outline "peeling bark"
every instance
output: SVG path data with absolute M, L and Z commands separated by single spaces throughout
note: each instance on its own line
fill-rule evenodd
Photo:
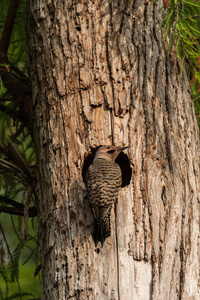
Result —
M 199 278 L 199 158 L 198 149 L 199 134 L 186 74 L 183 69 L 183 79 L 180 78 L 179 64 L 174 56 L 168 59 L 162 44 L 160 28 L 161 18 L 159 10 L 161 3 L 152 4 L 144 1 L 60 1 L 29 0 L 28 9 L 29 65 L 32 82 L 35 144 L 39 169 L 37 174 L 39 207 L 39 236 L 43 281 L 43 299 L 118 299 L 123 300 L 200 299 Z M 85 156 L 91 148 L 104 144 L 130 145 L 128 154 L 133 171 L 131 183 L 120 191 L 117 206 L 111 215 L 111 236 L 106 241 L 102 249 L 95 249 L 91 234 L 93 223 L 92 214 L 87 200 L 82 175 L 82 170 Z

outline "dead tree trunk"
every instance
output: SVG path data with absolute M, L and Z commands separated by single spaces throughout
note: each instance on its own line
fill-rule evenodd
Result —
M 143 1 L 108 1 L 62 1 L 30 0 L 28 6 L 28 40 L 30 76 L 32 80 L 35 145 L 37 154 L 38 170 L 37 180 L 39 205 L 39 237 L 43 282 L 43 299 L 93 299 L 148 300 L 200 299 L 199 276 L 199 184 L 199 163 L 198 144 L 199 136 L 191 94 L 185 71 L 181 80 L 179 64 L 174 56 L 168 60 L 162 41 L 160 29 L 161 19 L 159 8 L 160 3 L 153 4 Z M 111 220 L 112 232 L 102 249 L 95 249 L 91 234 L 93 223 L 92 214 L 87 200 L 82 175 L 84 160 L 90 148 L 105 144 L 130 145 L 128 156 L 133 170 L 131 183 L 120 191 L 116 212 L 112 211 Z

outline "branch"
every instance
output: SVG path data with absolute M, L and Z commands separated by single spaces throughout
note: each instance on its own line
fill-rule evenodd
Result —
M 39 264 L 35 270 L 34 275 L 34 280 L 36 277 L 39 273 L 41 269 L 41 264 Z
M 24 216 L 24 206 L 23 209 L 21 209 L 15 210 L 17 209 L 13 207 L 1 206 L 0 207 L 0 212 L 1 212 L 14 215 Z M 30 207 L 29 210 L 29 217 L 36 217 L 37 215 L 37 208 L 35 207 Z
M 0 153 L 2 153 L 6 155 L 7 157 L 11 159 L 13 163 L 27 175 L 30 179 L 32 182 L 33 176 L 33 175 L 26 162 L 23 157 L 22 157 L 20 153 L 11 140 L 10 139 L 6 145 L 2 140 L 2 142 L 4 147 L 1 147 L 0 145 Z
M 17 209 L 23 210 L 24 209 L 24 205 L 20 203 L 8 198 L 1 195 L 0 196 L 0 202 L 2 202 L 13 206 Z
M 17 211 L 15 208 L 11 207 L 4 206 L 0 206 L 0 212 L 9 213 L 7 214 L 12 214 L 16 215 L 23 216 L 23 212 Z
M 7 15 L 7 17 L 5 23 L 4 28 L 0 42 L 0 62 L 3 63 L 8 63 L 7 51 L 8 51 L 9 44 L 12 32 L 15 19 L 16 15 L 20 0 L 11 0 Z
M 11 173 L 21 180 L 22 183 L 26 186 L 32 185 L 33 181 L 33 176 L 29 173 L 24 172 L 23 166 L 18 167 L 18 166 L 5 160 L 5 159 L 0 158 L 0 169 L 3 169 Z

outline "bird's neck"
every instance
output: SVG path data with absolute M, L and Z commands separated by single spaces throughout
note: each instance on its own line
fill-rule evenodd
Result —
M 115 159 L 116 158 L 107 153 L 100 153 L 99 156 L 97 151 L 97 154 L 95 156 L 94 161 L 98 159 L 104 159 L 109 161 L 113 163 L 114 163 Z

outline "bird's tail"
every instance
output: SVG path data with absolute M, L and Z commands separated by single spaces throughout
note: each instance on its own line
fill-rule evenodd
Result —
M 93 237 L 95 244 L 96 247 L 99 241 L 101 242 L 101 246 L 102 248 L 106 238 L 110 236 L 111 232 L 110 216 L 106 217 L 108 218 L 102 219 L 94 219 L 94 226 Z

